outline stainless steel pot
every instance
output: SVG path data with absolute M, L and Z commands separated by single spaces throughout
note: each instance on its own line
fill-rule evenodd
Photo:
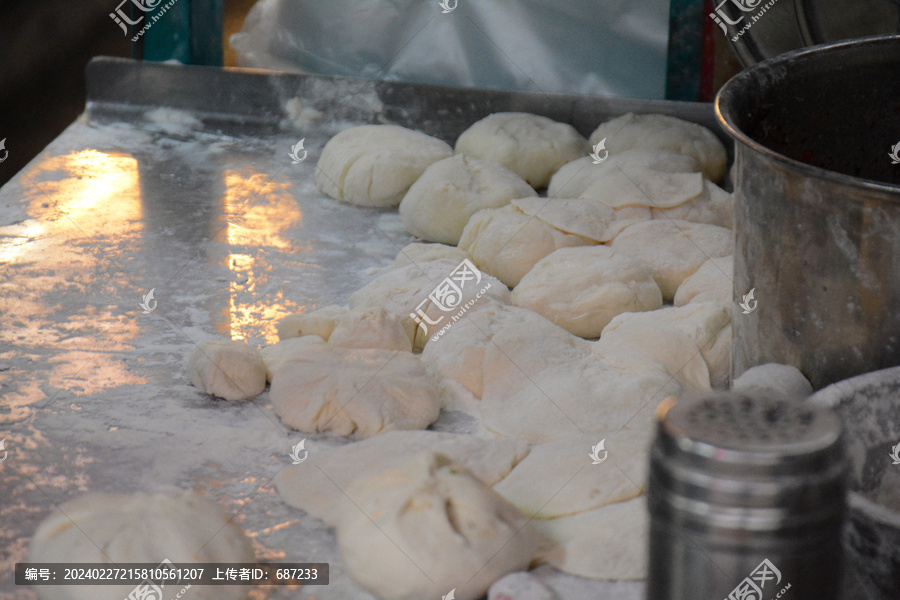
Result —
M 770 362 L 790 364 L 800 368 L 816 389 L 851 376 L 900 364 L 900 164 L 894 164 L 889 154 L 900 141 L 900 36 L 880 36 L 796 51 L 760 63 L 733 78 L 720 90 L 715 104 L 718 120 L 735 141 L 735 263 L 734 294 L 738 302 L 754 288 L 754 299 L 745 304 L 752 312 L 735 305 L 731 376 L 736 377 L 752 366 Z

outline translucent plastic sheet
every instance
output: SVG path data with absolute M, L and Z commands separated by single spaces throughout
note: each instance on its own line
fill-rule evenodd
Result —
M 230 39 L 242 66 L 300 72 L 495 89 L 612 95 L 647 98 L 664 98 L 668 33 L 669 0 L 444 0 L 445 12 L 439 0 L 260 0 L 250 13 L 241 32 Z

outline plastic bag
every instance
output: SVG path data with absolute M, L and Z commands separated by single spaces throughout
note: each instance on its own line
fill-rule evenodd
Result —
M 241 66 L 420 83 L 508 90 L 612 95 L 647 98 L 664 98 L 665 88 L 669 0 L 440 0 L 260 0 L 247 17 L 241 32 L 230 39 Z

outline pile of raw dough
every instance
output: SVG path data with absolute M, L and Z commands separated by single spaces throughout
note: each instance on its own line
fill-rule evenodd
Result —
M 348 306 L 327 306 L 281 319 L 276 328 L 281 342 L 257 351 L 229 341 L 209 351 L 211 366 L 198 359 L 196 386 L 217 395 L 250 397 L 272 381 L 269 398 L 284 424 L 308 433 L 327 431 L 357 438 L 352 444 L 311 452 L 309 461 L 286 469 L 275 482 L 284 501 L 335 527 L 345 569 L 360 585 L 384 599 L 438 597 L 455 588 L 457 598 L 478 598 L 502 575 L 546 562 L 566 572 L 597 579 L 640 579 L 646 570 L 646 463 L 654 428 L 653 411 L 665 397 L 728 385 L 731 333 L 732 196 L 717 186 L 725 170 L 724 146 L 705 128 L 668 117 L 627 115 L 599 126 L 591 142 L 605 138 L 609 159 L 595 165 L 586 140 L 568 125 L 533 115 L 502 112 L 479 121 L 457 139 L 454 156 L 442 141 L 395 126 L 365 126 L 344 131 L 325 145 L 316 178 L 325 195 L 367 206 L 397 205 L 405 229 L 422 240 L 400 249 L 393 264 L 348 299 Z M 443 411 L 463 411 L 477 422 L 477 433 L 453 434 L 425 430 Z M 534 191 L 549 185 L 546 198 Z
M 176 566 L 183 566 L 187 563 L 255 563 L 255 556 L 250 542 L 241 530 L 215 505 L 191 492 L 160 492 L 125 494 L 101 493 L 88 494 L 63 504 L 40 525 L 30 543 L 28 562 L 65 563 L 145 563 L 159 564 L 166 558 Z M 120 600 L 127 597 L 135 586 L 48 585 L 34 588 L 42 600 Z M 202 600 L 238 600 L 248 597 L 249 586 L 192 586 L 185 596 Z M 164 588 L 167 598 L 174 598 L 182 586 L 172 589 Z

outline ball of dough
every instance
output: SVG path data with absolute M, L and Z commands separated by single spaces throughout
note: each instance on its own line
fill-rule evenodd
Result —
M 508 112 L 492 114 L 474 124 L 461 134 L 456 143 L 455 152 L 482 159 L 495 161 L 515 172 L 536 189 L 545 187 L 554 173 L 563 165 L 589 152 L 587 142 L 572 126 L 541 116 L 525 113 Z
M 412 341 L 403 324 L 402 319 L 388 312 L 382 308 L 378 307 L 366 310 L 351 310 L 342 317 L 328 340 L 328 345 L 349 348 L 369 348 L 407 352 L 412 352 Z
M 457 600 L 474 600 L 483 597 L 491 583 L 506 573 L 527 568 L 536 552 L 539 539 L 530 520 L 466 470 L 443 455 L 428 452 L 417 456 L 402 468 L 358 479 L 350 486 L 351 497 L 362 498 L 358 504 L 343 511 L 337 529 L 337 540 L 347 572 L 363 587 L 379 597 L 397 600 L 417 600 L 440 597 L 454 588 Z
M 714 302 L 725 305 L 731 305 L 733 294 L 733 255 L 706 260 L 695 273 L 685 279 L 678 288 L 674 297 L 674 306 L 681 306 L 694 302 Z
M 605 246 L 561 248 L 541 260 L 525 275 L 510 295 L 513 304 L 536 312 L 575 335 L 585 338 L 598 338 L 603 329 L 613 317 L 624 312 L 636 312 L 654 310 L 662 307 L 662 295 L 648 267 L 638 260 Z
M 367 439 L 337 447 L 321 449 L 310 453 L 308 460 L 280 471 L 275 480 L 277 490 L 286 503 L 300 509 L 332 526 L 336 526 L 343 506 L 363 500 L 348 495 L 351 483 L 359 478 L 401 467 L 409 461 L 411 457 L 428 450 L 446 455 L 466 468 L 487 485 L 492 485 L 504 477 L 528 452 L 527 444 L 513 440 L 483 439 L 472 435 L 420 430 L 387 432 Z
M 188 360 L 187 370 L 190 383 L 203 392 L 231 401 L 238 401 L 253 398 L 265 390 L 267 369 L 266 365 L 259 351 L 243 342 L 233 341 L 216 341 L 204 342 L 198 345 Z
M 40 524 L 31 541 L 28 562 L 81 563 L 151 563 L 156 565 L 167 559 L 176 566 L 185 566 L 189 563 L 247 563 L 256 561 L 252 545 L 242 531 L 214 504 L 191 492 L 128 493 L 91 493 L 65 503 Z M 64 586 L 41 586 L 34 588 L 42 600 L 122 600 L 134 589 L 135 585 L 111 586 L 68 585 Z M 250 588 L 243 586 L 192 586 L 185 596 L 202 600 L 236 600 L 246 598 Z M 184 585 L 169 584 L 162 588 L 166 598 L 173 598 Z
M 276 328 L 280 340 L 309 335 L 317 335 L 327 341 L 340 320 L 348 311 L 346 307 L 335 305 L 331 305 L 316 310 L 282 318 L 277 324 Z
M 304 335 L 303 336 L 284 339 L 275 344 L 261 349 L 260 353 L 266 365 L 266 373 L 267 381 L 271 381 L 276 371 L 298 354 L 304 354 L 311 346 L 322 346 L 326 343 L 319 335 Z
M 734 251 L 733 231 L 720 227 L 677 220 L 652 220 L 637 223 L 625 228 L 611 243 L 612 248 L 635 257 L 645 263 L 651 270 L 665 301 L 672 301 L 677 289 L 685 279 L 696 272 L 707 259 L 732 255 Z
M 419 238 L 434 242 L 456 245 L 469 218 L 480 209 L 501 207 L 509 203 L 512 199 L 536 196 L 534 189 L 515 173 L 498 163 L 457 154 L 452 157 L 433 163 L 410 188 L 400 204 L 399 211 L 405 230 Z
M 511 201 L 511 204 L 528 216 L 534 216 L 549 225 L 565 233 L 579 236 L 596 243 L 604 243 L 610 241 L 628 225 L 651 218 L 651 212 L 647 210 L 637 212 L 624 209 L 616 210 L 590 199 L 526 198 Z
M 706 177 L 715 182 L 720 182 L 724 176 L 727 166 L 727 155 L 723 143 L 708 129 L 700 125 L 669 116 L 657 114 L 645 114 L 637 115 L 629 113 L 601 124 L 590 136 L 590 143 L 594 145 L 606 138 L 605 146 L 611 156 L 635 148 L 663 149 L 677 152 L 695 158 L 700 164 Z
M 710 181 L 704 181 L 701 195 L 679 206 L 671 208 L 653 208 L 651 212 L 654 219 L 674 219 L 714 225 L 731 229 L 733 228 L 733 220 L 734 202 L 733 195 L 725 191 Z
M 449 145 L 433 137 L 395 125 L 365 125 L 342 131 L 331 139 L 324 147 L 317 166 L 315 178 L 318 189 L 323 193 L 335 199 L 366 207 L 385 207 L 398 205 L 410 187 L 432 163 L 451 156 L 453 152 Z
M 341 435 L 355 434 L 359 437 L 368 437 L 384 431 L 400 429 L 424 429 L 439 417 L 441 402 L 436 383 L 419 358 L 411 353 L 373 349 L 356 349 L 335 347 L 315 348 L 296 356 L 276 373 L 271 383 L 270 398 L 276 412 L 285 424 L 295 429 L 310 433 L 329 430 Z
M 536 218 L 527 215 L 512 205 L 496 209 L 485 209 L 473 215 L 466 227 L 460 240 L 459 245 L 479 268 L 495 277 L 511 288 L 516 286 L 524 275 L 541 259 L 560 248 L 585 245 L 594 243 L 579 236 L 567 234 Z
M 434 260 L 445 259 L 452 259 L 457 265 L 466 257 L 465 252 L 454 246 L 436 243 L 427 243 L 415 242 L 406 246 L 400 250 L 395 258 L 394 264 L 395 268 L 404 267 L 411 264 L 417 264 Z
M 422 349 L 435 334 L 467 313 L 479 309 L 481 300 L 492 298 L 504 303 L 509 302 L 509 291 L 501 282 L 468 263 L 458 263 L 449 258 L 415 264 L 393 270 L 377 278 L 348 298 L 351 309 L 367 309 L 373 307 L 380 307 L 401 318 L 408 333 L 413 336 L 415 349 Z
M 526 572 L 515 572 L 504 576 L 493 584 L 489 590 L 487 600 L 558 600 L 556 594 L 533 575 Z
M 774 363 L 768 363 L 750 368 L 737 378 L 732 385 L 732 389 L 749 391 L 753 390 L 767 394 L 781 395 L 788 398 L 805 398 L 813 393 L 813 388 L 807 379 L 796 367 Z
M 700 196 L 703 192 L 703 176 L 696 161 L 687 156 L 665 150 L 634 149 L 626 151 L 611 157 L 601 164 L 593 164 L 590 157 L 581 158 L 565 165 L 555 174 L 548 189 L 548 197 L 572 198 L 577 197 L 595 200 L 610 208 L 620 208 L 626 206 L 642 206 L 654 208 L 671 208 L 685 203 Z

